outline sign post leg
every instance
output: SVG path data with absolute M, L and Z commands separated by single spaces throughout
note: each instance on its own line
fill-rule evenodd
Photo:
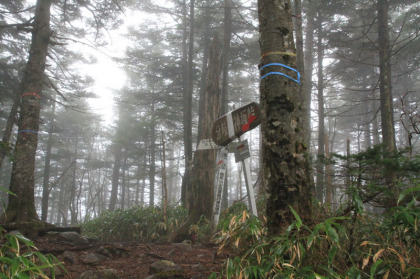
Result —
M 249 205 L 251 213 L 256 216 L 258 216 L 255 199 L 253 187 L 252 183 L 252 179 L 250 170 L 249 161 L 246 159 L 242 159 L 242 164 L 244 172 L 244 176 L 247 190 L 248 200 Z
M 225 185 L 226 167 L 227 153 L 228 155 L 227 149 L 223 148 L 219 151 L 218 158 L 218 163 L 216 167 L 215 188 L 215 196 L 213 210 L 213 220 L 214 228 L 216 227 L 219 221 L 219 219 L 221 208 L 221 203 L 223 196 L 223 192 Z

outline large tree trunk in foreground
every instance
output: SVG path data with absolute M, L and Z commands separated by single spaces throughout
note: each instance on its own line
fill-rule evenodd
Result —
M 262 77 L 260 86 L 261 98 L 262 150 L 263 154 L 264 183 L 268 191 L 267 210 L 268 228 L 270 236 L 281 233 L 290 223 L 294 221 L 294 217 L 289 207 L 293 208 L 305 220 L 311 220 L 311 191 L 310 187 L 308 153 L 307 147 L 304 142 L 304 128 L 302 130 L 304 110 L 302 103 L 303 96 L 299 95 L 299 85 L 296 72 L 284 66 L 296 69 L 296 59 L 293 35 L 292 15 L 290 1 L 286 0 L 273 1 L 269 0 L 259 0 L 258 5 L 260 28 L 260 44 L 262 57 L 260 68 Z M 280 71 L 289 77 L 279 75 Z
M 190 204 L 189 215 L 187 219 L 176 232 L 171 235 L 169 241 L 181 240 L 187 237 L 190 225 L 197 223 L 199 219 L 202 215 L 211 220 L 214 196 L 214 181 L 217 150 L 211 149 L 209 150 L 197 150 L 195 153 L 192 173 L 192 186 L 188 204 Z M 220 63 L 220 53 L 217 36 L 213 42 L 210 52 L 206 91 L 204 105 L 204 112 L 199 115 L 202 116 L 201 127 L 199 127 L 203 139 L 210 139 L 212 126 L 219 116 L 220 106 L 220 93 L 219 78 L 221 70 Z
M 18 134 L 14 154 L 14 159 L 10 187 L 9 189 L 16 195 L 9 195 L 9 202 L 6 212 L 2 221 L 9 223 L 13 222 L 20 223 L 35 221 L 40 221 L 35 209 L 34 198 L 34 179 L 35 157 L 37 147 L 42 91 L 47 54 L 50 36 L 50 14 L 51 0 L 38 0 L 36 6 L 31 43 L 28 61 L 24 70 L 23 77 L 21 83 L 21 103 L 20 116 L 18 122 Z

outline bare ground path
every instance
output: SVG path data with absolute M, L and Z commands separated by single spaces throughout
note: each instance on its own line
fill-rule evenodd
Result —
M 155 262 L 159 260 L 168 260 L 180 266 L 183 271 L 183 278 L 208 278 L 214 272 L 219 272 L 223 266 L 226 255 L 217 255 L 217 247 L 211 244 L 205 245 L 199 243 L 195 244 L 181 243 L 139 243 L 135 242 L 119 243 L 102 243 L 98 242 L 80 243 L 72 243 L 61 239 L 58 234 L 48 234 L 48 235 L 34 239 L 35 246 L 42 252 L 52 254 L 62 261 L 68 273 L 61 272 L 56 278 L 68 278 L 77 279 L 79 275 L 85 271 L 92 270 L 111 269 L 115 270 L 119 278 L 129 279 L 140 278 L 146 278 L 151 275 L 150 266 Z M 87 259 L 89 254 L 102 255 L 100 259 L 89 261 Z

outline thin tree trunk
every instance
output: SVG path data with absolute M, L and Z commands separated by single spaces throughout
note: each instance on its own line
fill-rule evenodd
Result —
M 162 176 L 162 200 L 163 208 L 164 224 L 167 225 L 167 216 L 168 196 L 167 180 L 166 175 L 166 152 L 164 136 L 164 133 L 163 130 L 161 134 L 162 138 L 162 152 L 163 156 L 162 161 L 163 159 Z
M 222 67 L 222 82 L 221 105 L 221 115 L 228 113 L 229 91 L 229 81 L 228 83 L 229 75 L 229 56 L 231 40 L 232 30 L 232 4 L 231 0 L 224 0 L 224 33 L 223 44 Z M 227 166 L 225 178 L 225 186 L 223 189 L 222 201 L 221 206 L 221 210 L 227 209 L 228 204 L 228 190 L 227 192 L 229 186 L 228 181 L 228 166 Z
M 156 130 L 155 109 L 155 102 L 153 99 L 151 107 L 151 111 L 152 119 L 150 127 L 150 153 L 149 174 L 149 178 L 150 186 L 149 184 L 150 189 L 149 198 L 149 205 L 150 207 L 154 207 L 155 199 L 155 186 L 156 164 L 156 158 L 155 160 L 156 154 Z
M 11 149 L 9 145 L 11 134 L 12 134 L 13 126 L 16 121 L 16 117 L 19 105 L 19 99 L 17 96 L 14 101 L 6 123 L 6 125 L 2 140 L 0 143 L 0 172 L 1 170 L 4 159 Z
M 116 144 L 115 143 L 114 150 L 114 162 L 111 185 L 112 183 L 111 189 L 111 193 L 109 205 L 109 211 L 113 211 L 115 210 L 118 196 L 118 190 L 120 174 L 120 169 L 122 153 L 121 147 Z
M 77 205 L 76 198 L 77 178 L 77 166 L 78 146 L 78 131 L 76 131 L 75 142 L 75 149 L 73 157 L 73 169 L 71 186 L 70 193 L 70 212 L 71 220 L 70 220 L 72 225 L 77 224 Z
M 126 177 L 127 159 L 127 153 L 125 148 L 123 154 L 123 158 L 122 172 L 121 191 L 121 209 L 124 209 L 126 206 L 126 195 L 127 187 L 126 183 L 127 183 Z
M 318 158 L 317 163 L 316 186 L 316 196 L 319 201 L 323 202 L 324 198 L 325 186 L 325 166 L 324 162 L 325 150 L 325 143 L 324 139 L 325 131 L 324 101 L 323 63 L 324 53 L 322 41 L 323 39 L 322 20 L 322 16 L 320 12 L 318 14 L 318 41 L 317 45 L 318 73 L 318 87 L 317 85 L 318 93 L 318 153 L 317 151 Z
M 54 119 L 55 113 L 55 107 L 56 105 L 54 101 L 52 104 L 52 109 L 49 121 L 49 127 L 47 145 L 45 158 L 44 171 L 43 184 L 42 203 L 42 207 L 41 220 L 45 222 L 47 221 L 48 209 L 49 205 L 50 187 L 49 183 L 50 177 L 50 173 L 51 155 L 53 140 Z
M 170 147 L 169 156 L 169 161 L 168 172 L 169 176 L 168 183 L 168 198 L 169 204 L 171 204 L 175 201 L 174 194 L 176 187 L 175 179 L 176 175 L 175 156 L 175 146 L 173 143 Z
M 314 11 L 313 6 L 311 1 L 307 12 L 307 22 L 305 32 L 305 43 L 304 66 L 304 80 L 303 89 L 304 111 L 304 116 L 303 121 L 305 129 L 305 141 L 309 149 L 310 144 L 311 134 L 311 117 L 310 113 L 311 109 L 311 105 L 312 85 L 313 85 L 312 78 L 313 73 L 314 53 L 313 51 L 314 47 L 314 30 L 315 22 Z
M 184 23 L 183 46 L 183 105 L 184 103 L 183 110 L 184 138 L 185 167 L 185 171 L 182 184 L 182 202 L 187 209 L 191 206 L 188 203 L 191 186 L 192 149 L 192 89 L 190 90 L 193 81 L 190 78 L 192 74 L 193 40 L 194 36 L 191 34 L 194 30 L 194 0 L 191 0 L 190 5 L 190 41 L 189 48 L 190 46 L 188 57 L 187 54 L 187 21 L 187 5 L 186 0 L 184 0 L 183 5 Z
M 331 207 L 332 205 L 333 196 L 332 181 L 332 173 L 331 164 L 329 163 L 330 157 L 330 148 L 329 144 L 328 135 L 324 133 L 325 151 L 325 157 L 327 161 L 325 167 L 325 178 L 326 198 L 326 202 L 327 206 Z

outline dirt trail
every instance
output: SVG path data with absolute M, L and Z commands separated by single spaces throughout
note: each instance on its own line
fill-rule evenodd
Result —
M 159 260 L 168 260 L 180 266 L 184 273 L 185 278 L 208 278 L 212 272 L 217 272 L 221 270 L 226 255 L 217 255 L 217 247 L 213 245 L 194 244 L 184 243 L 166 243 L 162 244 L 129 242 L 131 243 L 101 243 L 97 242 L 81 243 L 76 244 L 61 240 L 57 235 L 48 235 L 43 237 L 39 237 L 33 241 L 40 252 L 52 254 L 64 263 L 68 274 L 63 273 L 56 278 L 68 278 L 77 279 L 79 275 L 85 271 L 91 270 L 112 269 L 116 270 L 119 278 L 146 278 L 151 275 L 150 266 L 155 262 Z M 100 254 L 101 258 L 90 260 L 88 256 L 93 254 L 96 255 Z

